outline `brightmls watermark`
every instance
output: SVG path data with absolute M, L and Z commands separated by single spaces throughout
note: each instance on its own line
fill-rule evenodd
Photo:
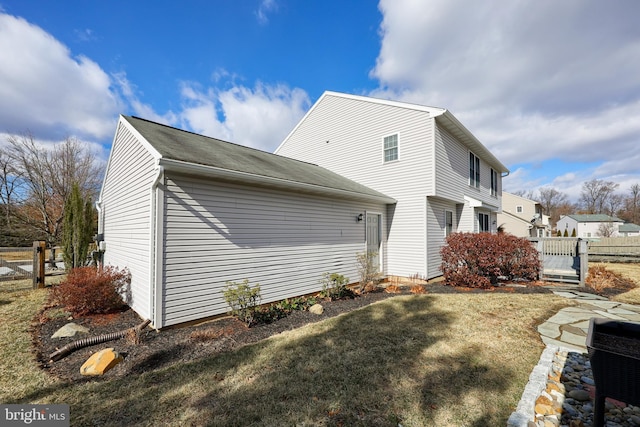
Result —
M 0 404 L 0 426 L 26 426 L 24 425 L 39 427 L 69 427 L 70 423 L 70 413 L 69 405 L 65 404 Z

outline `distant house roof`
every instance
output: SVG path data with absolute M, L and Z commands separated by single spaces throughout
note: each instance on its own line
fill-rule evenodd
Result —
M 640 232 L 640 225 L 635 224 L 631 223 L 624 223 L 626 224 L 621 224 L 619 227 L 619 232 L 622 233 L 633 233 Z
M 573 215 L 568 215 L 568 217 L 573 219 L 578 222 L 624 222 L 624 221 L 616 217 L 611 216 L 603 214 L 577 214 Z
M 122 116 L 158 153 L 160 165 L 168 169 L 205 176 L 212 175 L 229 180 L 296 189 L 302 192 L 321 193 L 328 195 L 342 194 L 346 197 L 352 197 L 389 203 L 395 203 L 394 199 L 317 165 L 296 160 L 244 146 L 201 135 L 132 116 Z

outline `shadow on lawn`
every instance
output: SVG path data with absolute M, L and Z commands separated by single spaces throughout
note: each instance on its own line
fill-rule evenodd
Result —
M 451 409 L 465 417 L 465 408 L 455 408 L 463 397 L 488 390 L 505 389 L 509 374 L 503 367 L 486 365 L 478 355 L 481 349 L 469 346 L 455 354 L 440 355 L 430 348 L 442 341 L 457 339 L 448 335 L 448 327 L 455 321 L 454 314 L 437 309 L 433 295 L 393 298 L 312 326 L 313 332 L 292 331 L 229 353 L 220 354 L 203 360 L 116 380 L 78 385 L 82 393 L 69 384 L 42 390 L 25 401 L 44 400 L 53 396 L 72 406 L 71 416 L 74 425 L 143 425 L 154 424 L 211 425 L 288 425 L 364 426 L 431 425 L 442 408 Z M 464 422 L 477 427 L 495 425 L 506 415 L 495 413 L 489 401 L 485 406 L 469 416 Z

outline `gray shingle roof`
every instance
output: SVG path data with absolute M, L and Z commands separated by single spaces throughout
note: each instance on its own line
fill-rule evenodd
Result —
M 184 162 L 188 164 L 205 166 L 275 179 L 295 183 L 305 184 L 329 190 L 337 190 L 376 199 L 385 200 L 392 204 L 393 199 L 381 193 L 319 166 L 236 144 L 186 131 L 132 116 L 123 116 L 126 121 L 133 126 L 164 159 Z
M 576 214 L 572 215 L 567 215 L 578 222 L 623 222 L 621 219 L 607 215 L 603 214 Z
M 640 225 L 638 225 L 631 223 L 624 223 L 626 224 L 621 224 L 619 227 L 619 232 L 624 232 L 629 233 L 640 232 Z

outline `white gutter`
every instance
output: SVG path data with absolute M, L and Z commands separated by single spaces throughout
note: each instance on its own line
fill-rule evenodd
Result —
M 387 204 L 396 204 L 396 199 L 383 195 L 375 195 L 328 187 L 307 183 L 298 182 L 274 177 L 270 177 L 246 172 L 236 171 L 211 166 L 201 165 L 182 161 L 160 158 L 159 164 L 170 170 L 183 173 L 203 175 L 225 180 L 236 181 L 258 185 L 277 187 L 308 193 L 339 196 L 345 198 L 381 202 Z
M 163 284 L 157 282 L 159 268 L 160 270 L 159 261 L 162 248 L 160 246 L 162 241 L 159 237 L 160 232 L 157 228 L 158 221 L 157 196 L 157 188 L 164 175 L 164 167 L 158 164 L 155 178 L 150 188 L 151 204 L 151 208 L 150 247 L 150 280 L 151 288 L 150 315 L 153 327 L 157 329 L 163 326 L 161 317 L 162 311 L 161 291 L 157 288 Z

